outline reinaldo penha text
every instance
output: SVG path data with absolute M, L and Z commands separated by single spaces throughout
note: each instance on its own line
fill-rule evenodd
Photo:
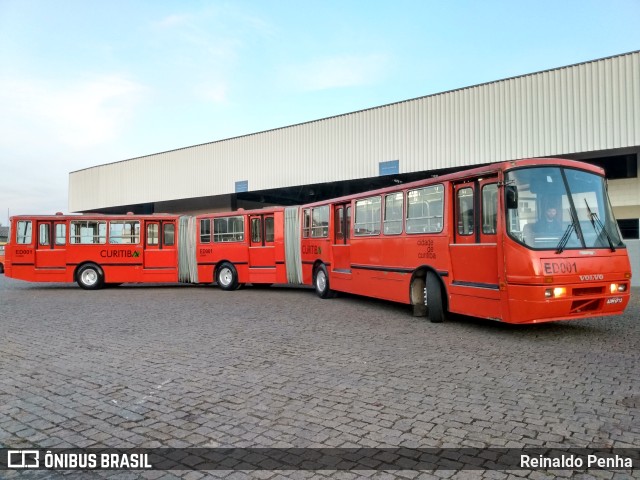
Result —
M 634 467 L 632 458 L 618 455 L 612 455 L 604 456 L 593 454 L 583 456 L 571 454 L 565 454 L 551 457 L 542 455 L 534 456 L 523 454 L 520 457 L 520 468 L 526 468 L 537 469 L 541 468 L 546 469 L 573 469 L 590 468 L 625 469 Z

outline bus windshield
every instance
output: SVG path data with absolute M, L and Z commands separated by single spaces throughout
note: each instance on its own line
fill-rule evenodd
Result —
M 507 232 L 514 239 L 533 249 L 554 250 L 559 253 L 566 248 L 607 248 L 613 250 L 624 246 L 608 197 L 604 178 L 592 173 L 576 169 L 561 167 L 529 167 L 510 171 L 505 174 L 507 188 L 517 192 L 517 208 L 507 208 Z

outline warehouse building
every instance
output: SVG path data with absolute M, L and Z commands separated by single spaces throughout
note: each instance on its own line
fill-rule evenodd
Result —
M 639 244 L 640 184 L 638 173 L 638 155 L 640 151 L 640 50 L 611 57 L 450 91 L 305 123 L 97 166 L 69 173 L 69 210 L 75 212 L 163 212 L 194 213 L 252 208 L 275 204 L 289 205 L 304 203 L 443 173 L 471 166 L 514 159 L 536 157 L 561 157 L 587 161 L 603 167 L 609 180 L 609 194 L 632 259 L 635 285 L 640 285 L 640 248 Z

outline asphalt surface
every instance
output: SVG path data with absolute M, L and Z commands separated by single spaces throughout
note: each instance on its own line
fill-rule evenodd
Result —
M 437 325 L 411 315 L 408 306 L 353 296 L 322 300 L 307 288 L 277 287 L 226 292 L 211 286 L 126 285 L 94 292 L 84 291 L 71 284 L 31 284 L 1 277 L 0 286 L 0 445 L 6 448 L 191 447 L 353 448 L 358 447 L 458 448 L 463 447 L 573 447 L 640 448 L 640 290 L 634 289 L 630 306 L 623 316 L 526 326 L 513 326 L 464 317 Z M 639 470 L 614 470 L 418 471 L 96 471 L 92 472 L 0 471 L 3 478 L 265 478 L 557 478 L 640 478 Z

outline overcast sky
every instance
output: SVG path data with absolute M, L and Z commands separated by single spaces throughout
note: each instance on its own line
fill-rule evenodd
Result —
M 86 0 L 0 0 L 0 223 L 7 224 L 7 214 L 68 212 L 68 172 L 97 165 L 303 122 L 490 81 L 596 59 L 640 49 L 640 0 L 433 1 L 421 0 L 228 1 Z

